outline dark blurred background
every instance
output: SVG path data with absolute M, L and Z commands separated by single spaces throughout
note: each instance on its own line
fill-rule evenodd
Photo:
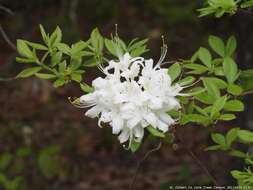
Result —
M 133 154 L 123 149 L 115 137 L 112 137 L 110 129 L 101 129 L 97 127 L 97 121 L 86 118 L 83 114 L 85 110 L 79 110 L 68 103 L 67 96 L 77 97 L 83 94 L 75 84 L 70 84 L 60 89 L 54 89 L 49 81 L 31 78 L 22 80 L 0 81 L 0 189 L 13 190 L 91 190 L 127 189 L 131 183 L 138 164 L 147 151 L 155 147 L 158 142 L 153 139 L 146 141 L 138 153 Z M 165 35 L 165 40 L 168 45 L 168 60 L 175 60 L 182 58 L 188 58 L 201 46 L 207 45 L 208 35 L 214 34 L 226 39 L 231 35 L 236 35 L 238 42 L 237 61 L 241 68 L 252 68 L 253 16 L 239 11 L 234 17 L 225 17 L 221 19 L 209 18 L 199 18 L 196 9 L 202 6 L 203 1 L 199 0 L 191 1 L 185 0 L 61 0 L 0 0 L 0 5 L 10 9 L 15 13 L 11 15 L 0 9 L 0 25 L 13 43 L 19 38 L 26 39 L 30 41 L 41 41 L 38 25 L 42 24 L 50 33 L 58 24 L 63 31 L 65 41 L 70 43 L 83 39 L 87 39 L 92 29 L 97 26 L 103 34 L 109 37 L 115 28 L 117 22 L 119 34 L 124 40 L 128 41 L 136 37 L 145 38 L 150 38 L 149 45 L 150 51 L 147 56 L 158 58 L 162 42 L 161 35 Z M 142 165 L 133 189 L 140 190 L 166 190 L 171 185 L 210 185 L 212 181 L 194 159 L 184 150 L 184 145 L 192 149 L 199 159 L 208 169 L 220 185 L 236 184 L 229 175 L 229 170 L 242 167 L 236 159 L 229 158 L 222 153 L 211 153 L 203 151 L 206 146 L 211 143 L 208 133 L 201 127 L 193 126 L 178 129 L 182 135 L 184 144 L 165 145 L 157 152 L 152 154 Z M 16 53 L 0 35 L 0 78 L 14 77 L 25 66 L 15 62 Z M 228 124 L 220 129 L 225 130 L 233 126 L 245 128 L 252 128 L 252 101 L 248 97 L 246 111 L 240 115 L 236 122 Z M 96 71 L 91 68 L 86 78 L 87 82 L 91 81 Z

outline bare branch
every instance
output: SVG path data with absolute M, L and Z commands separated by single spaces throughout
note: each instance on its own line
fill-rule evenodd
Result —
M 129 187 L 129 190 L 132 190 L 134 187 L 135 182 L 140 169 L 143 162 L 148 158 L 150 154 L 157 151 L 161 148 L 162 144 L 162 142 L 160 141 L 157 147 L 154 148 L 148 151 L 145 155 L 139 162 L 137 168 L 135 172 L 131 183 Z
M 15 13 L 10 9 L 1 5 L 0 6 L 0 10 L 2 10 L 9 14 L 13 16 Z
M 12 42 L 11 41 L 4 30 L 1 24 L 0 25 L 0 33 L 8 45 L 15 51 L 17 50 L 15 44 Z

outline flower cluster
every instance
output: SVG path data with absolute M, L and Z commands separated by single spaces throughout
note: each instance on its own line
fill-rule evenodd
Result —
M 141 141 L 144 135 L 144 128 L 148 127 L 152 127 L 164 133 L 169 130 L 169 126 L 173 125 L 175 121 L 168 113 L 169 111 L 179 109 L 180 105 L 176 97 L 182 89 L 178 84 L 173 85 L 170 77 L 167 72 L 167 69 L 161 69 L 160 64 L 154 65 L 154 64 L 152 59 L 146 60 L 142 57 L 132 57 L 127 53 L 120 57 L 118 61 L 111 60 L 106 68 L 100 66 L 100 68 L 105 75 L 104 79 L 100 77 L 91 82 L 94 89 L 93 92 L 80 97 L 80 102 L 83 107 L 93 107 L 87 111 L 85 115 L 92 118 L 99 117 L 98 125 L 101 126 L 101 123 L 108 123 L 112 128 L 112 134 L 118 134 L 119 142 L 123 143 L 129 140 Z

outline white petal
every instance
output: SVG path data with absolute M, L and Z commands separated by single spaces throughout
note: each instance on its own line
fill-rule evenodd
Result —
M 84 95 L 80 97 L 80 102 L 83 103 L 88 103 L 92 101 L 96 101 L 96 94 L 94 93 L 91 93 Z
M 169 125 L 173 124 L 175 122 L 172 118 L 171 116 L 166 113 L 161 113 L 160 112 L 159 117 L 161 120 Z
M 134 137 L 141 139 L 143 138 L 144 134 L 144 129 L 140 126 L 138 126 L 133 129 Z
M 129 139 L 130 135 L 129 130 L 128 129 L 124 129 L 118 137 L 118 138 L 120 142 L 120 143 L 124 143 L 125 142 Z
M 165 123 L 159 120 L 158 123 L 158 129 L 159 129 L 163 132 L 167 132 L 168 131 L 168 127 L 170 127 Z
M 112 132 L 113 134 L 117 134 L 122 130 L 123 126 L 123 119 L 122 119 L 118 117 L 114 118 L 113 117 L 112 124 Z
M 134 116 L 134 117 L 127 121 L 127 126 L 131 129 L 135 127 L 141 120 L 141 118 L 139 117 Z
M 101 107 L 97 106 L 95 106 L 93 107 L 86 112 L 85 115 L 91 118 L 94 118 L 98 116 L 101 111 Z
M 155 113 L 149 113 L 149 114 L 145 116 L 146 121 L 153 127 L 156 128 L 157 126 L 157 117 L 153 114 Z

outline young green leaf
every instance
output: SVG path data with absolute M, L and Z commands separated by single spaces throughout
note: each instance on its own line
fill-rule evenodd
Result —
M 225 137 L 222 135 L 218 133 L 213 133 L 212 135 L 211 133 L 211 137 L 213 141 L 222 146 L 225 146 L 226 144 Z
M 130 146 L 130 150 L 133 152 L 135 152 L 140 148 L 141 142 L 138 142 L 134 140 L 132 140 Z
M 80 86 L 81 90 L 87 93 L 90 93 L 94 91 L 94 88 L 85 83 L 80 83 Z
M 91 36 L 91 43 L 95 50 L 95 52 L 99 53 L 100 52 L 102 51 L 104 42 L 103 38 L 100 33 L 98 29 L 96 28 L 92 31 Z
M 227 88 L 227 91 L 231 94 L 237 96 L 241 94 L 243 90 L 240 86 L 233 84 L 229 84 Z
M 212 66 L 212 58 L 210 53 L 206 48 L 200 47 L 199 51 L 198 52 L 199 58 L 202 62 L 202 63 L 208 67 L 209 68 L 213 67 Z
M 219 37 L 211 35 L 208 40 L 209 44 L 214 51 L 219 55 L 223 57 L 225 56 L 225 47 L 224 43 Z
M 40 26 L 39 24 L 40 30 L 43 40 L 45 43 L 46 44 L 48 45 L 49 42 L 49 38 L 45 31 L 44 27 L 40 24 Z
M 66 44 L 62 43 L 58 43 L 57 46 L 58 50 L 64 53 L 65 54 L 69 55 L 71 50 L 69 46 Z
M 208 78 L 204 78 L 202 79 L 204 84 L 204 85 L 206 88 L 208 93 L 211 97 L 215 99 L 220 97 L 220 91 L 216 84 L 211 80 Z
M 220 112 L 223 108 L 227 100 L 227 97 L 225 96 L 223 96 L 217 99 L 212 107 L 211 113 L 211 117 L 213 118 L 215 114 Z
M 71 78 L 74 82 L 75 81 L 79 83 L 82 81 L 82 75 L 78 73 L 73 73 L 71 74 Z
M 218 118 L 219 120 L 228 121 L 235 119 L 237 117 L 233 114 L 224 114 L 222 115 Z
M 234 128 L 230 130 L 229 131 L 226 135 L 226 142 L 229 147 L 231 146 L 233 142 L 237 139 L 237 133 L 239 129 L 238 128 Z
M 174 63 L 173 65 L 168 68 L 168 74 L 171 78 L 172 83 L 180 74 L 181 72 L 181 67 L 179 63 Z
M 193 74 L 197 74 L 197 75 L 205 73 L 207 70 L 208 72 L 208 68 L 205 66 L 198 64 L 185 64 L 184 67 L 188 69 L 189 69 L 193 70 L 186 73 Z
M 156 137 L 159 137 L 164 138 L 165 136 L 165 134 L 150 126 L 151 127 L 147 127 L 147 129 L 149 132 L 151 134 Z
M 226 56 L 231 56 L 234 52 L 236 48 L 237 44 L 236 40 L 234 36 L 231 36 L 228 40 L 226 47 Z
M 238 74 L 238 70 L 237 65 L 232 58 L 228 57 L 226 57 L 225 59 L 224 57 L 223 65 L 223 69 L 225 76 L 226 77 L 228 82 L 231 83 L 232 83 L 236 80 L 239 75 Z
M 183 79 L 177 82 L 181 85 L 182 86 L 183 86 L 191 84 L 195 81 L 195 77 L 191 76 L 188 76 Z
M 36 73 L 35 76 L 42 79 L 52 79 L 56 77 L 56 76 L 52 74 L 42 73 Z
M 247 143 L 253 143 L 253 132 L 246 130 L 238 130 L 237 134 L 239 139 Z
M 31 76 L 39 72 L 42 68 L 38 66 L 36 67 L 34 67 L 28 68 L 20 72 L 17 76 L 17 78 L 26 78 Z
M 33 58 L 33 56 L 34 58 L 33 53 L 30 49 L 25 41 L 23 40 L 18 39 L 17 42 L 17 49 L 19 53 L 19 54 L 24 55 L 22 56 L 29 58 Z
M 224 110 L 228 111 L 239 112 L 244 110 L 244 105 L 241 101 L 237 100 L 231 100 L 227 102 L 226 103 L 224 107 Z
M 54 81 L 54 87 L 57 88 L 64 85 L 65 84 L 65 80 L 60 78 L 61 79 L 56 79 L 58 80 Z

